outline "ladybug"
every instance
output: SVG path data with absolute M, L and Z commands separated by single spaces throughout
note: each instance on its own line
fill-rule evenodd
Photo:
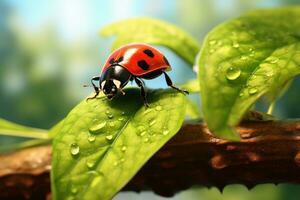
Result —
M 147 101 L 144 81 L 141 79 L 153 79 L 163 74 L 164 74 L 167 85 L 176 90 L 184 93 L 188 95 L 188 91 L 180 89 L 174 86 L 170 78 L 165 71 L 171 70 L 171 66 L 166 58 L 160 51 L 153 47 L 146 44 L 140 43 L 132 43 L 123 46 L 111 53 L 111 54 L 105 63 L 102 69 L 100 76 L 93 77 L 91 80 L 92 85 L 95 91 L 95 95 L 87 99 L 93 99 L 97 97 L 100 91 L 103 91 L 107 98 L 110 100 L 114 98 L 118 92 L 125 95 L 123 89 L 129 81 L 135 81 L 137 85 L 141 88 L 141 95 L 146 106 L 149 105 Z M 99 88 L 95 85 L 94 81 L 99 81 Z

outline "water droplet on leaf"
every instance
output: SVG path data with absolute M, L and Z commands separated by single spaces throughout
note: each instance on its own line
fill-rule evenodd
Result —
M 147 114 L 151 112 L 153 110 L 149 108 L 145 108 L 147 109 L 143 112 L 143 114 Z
M 239 68 L 235 67 L 231 67 L 227 69 L 226 72 L 226 78 L 229 80 L 236 80 L 241 74 L 241 70 Z
M 159 106 L 159 105 L 155 107 L 156 112 L 157 111 L 161 111 L 162 110 L 162 106 Z
M 93 160 L 89 160 L 89 158 L 86 162 L 86 166 L 90 169 L 94 167 L 95 163 Z
M 71 155 L 75 156 L 79 154 L 80 152 L 80 148 L 76 143 L 72 143 L 70 147 L 70 151 Z
M 212 45 L 216 44 L 216 40 L 211 40 L 210 39 L 209 44 Z
M 107 135 L 105 138 L 110 141 L 113 139 L 113 135 Z
M 253 87 L 249 89 L 249 94 L 253 95 L 254 94 L 258 92 L 258 89 L 255 87 Z
M 106 125 L 106 121 L 105 121 L 101 122 L 101 123 L 91 127 L 89 130 L 91 133 L 96 133 L 102 130 Z
M 113 114 L 111 114 L 107 115 L 108 118 L 111 119 L 113 118 Z
M 107 109 L 106 112 L 105 112 L 108 118 L 111 119 L 113 118 L 113 114 L 111 113 L 109 109 Z
M 115 123 L 114 122 L 110 122 L 109 125 L 110 127 L 114 127 L 115 125 Z
M 90 142 L 94 142 L 96 140 L 96 136 L 91 134 L 89 134 L 88 137 L 88 141 Z
M 169 130 L 165 129 L 167 130 L 165 130 L 161 133 L 163 133 L 163 135 L 168 135 L 169 134 Z
M 142 133 L 141 131 L 139 135 L 141 136 L 144 136 L 147 132 L 148 131 L 142 131 Z
M 156 120 L 152 120 L 149 122 L 149 126 L 153 126 L 156 122 Z
M 125 118 L 122 117 L 118 118 L 118 121 L 123 121 L 124 119 Z
M 147 136 L 144 140 L 145 143 L 149 142 L 149 138 Z
M 124 152 L 128 149 L 127 148 L 124 144 L 121 148 L 121 151 Z

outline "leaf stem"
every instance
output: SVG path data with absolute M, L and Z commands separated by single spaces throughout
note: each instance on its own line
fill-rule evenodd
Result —
M 38 129 L 22 130 L 18 130 L 4 129 L 0 129 L 0 135 L 10 136 L 21 137 L 29 138 L 44 139 L 49 139 L 48 132 L 48 131 L 42 129 Z
M 34 139 L 30 140 L 18 143 L 6 145 L 0 146 L 0 153 L 6 153 L 10 151 L 14 151 L 26 148 L 42 145 L 49 143 L 53 140 L 50 139 Z
M 272 115 L 272 113 L 273 113 L 276 102 L 277 101 L 273 101 L 270 105 L 268 109 L 267 114 Z

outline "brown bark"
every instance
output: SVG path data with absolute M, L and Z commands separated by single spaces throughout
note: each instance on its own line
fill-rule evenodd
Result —
M 134 191 L 151 190 L 163 196 L 170 196 L 177 192 L 188 188 L 195 185 L 206 186 L 215 186 L 221 189 L 227 184 L 236 183 L 244 184 L 249 187 L 262 183 L 281 183 L 285 182 L 294 183 L 300 183 L 300 121 L 293 121 L 245 122 L 237 129 L 242 139 L 240 142 L 231 142 L 213 137 L 206 127 L 203 123 L 189 123 L 184 125 L 176 136 L 167 143 L 160 151 L 156 153 L 127 185 L 122 189 Z M 0 199 L 44 199 L 49 198 L 50 185 L 49 182 L 49 171 L 51 167 L 51 146 L 40 146 L 5 155 L 0 155 Z

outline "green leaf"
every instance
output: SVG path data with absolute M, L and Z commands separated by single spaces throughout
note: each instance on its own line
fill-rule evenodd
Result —
M 117 22 L 107 26 L 102 29 L 100 33 L 101 35 L 106 36 L 117 35 L 117 38 L 113 44 L 113 50 L 118 48 L 123 45 L 134 42 L 139 42 L 151 44 L 161 45 L 169 48 L 189 63 L 193 64 L 196 56 L 199 51 L 199 43 L 189 34 L 177 27 L 173 25 L 163 21 L 155 19 L 148 18 L 142 17 L 144 18 L 137 18 L 129 19 Z
M 10 136 L 23 137 L 33 138 L 42 139 L 48 139 L 47 130 L 39 129 L 25 126 L 8 121 L 0 118 L 0 135 Z
M 192 79 L 194 80 L 190 80 L 180 86 L 180 88 L 187 90 L 190 93 L 196 93 L 200 92 L 200 88 L 199 81 L 198 79 Z
M 143 104 L 141 99 L 139 89 L 126 89 L 126 96 L 119 96 L 112 101 L 109 101 L 102 97 L 86 102 L 85 100 L 72 110 L 66 118 L 65 118 L 59 134 L 55 137 L 53 145 L 53 158 L 51 178 L 52 178 L 52 192 L 54 200 L 63 199 L 78 199 L 82 200 L 99 199 L 104 200 L 112 198 L 136 173 L 152 155 L 168 141 L 171 137 L 175 135 L 181 126 L 185 115 L 185 101 L 186 97 L 181 93 L 171 90 L 158 90 L 148 91 L 148 99 L 150 104 L 150 108 L 146 108 Z
M 218 136 L 230 139 L 238 139 L 232 128 L 237 125 L 247 110 L 264 94 L 274 91 L 279 92 L 274 88 L 283 88 L 284 84 L 300 73 L 300 33 L 299 29 L 300 25 L 300 7 L 295 7 L 255 11 L 223 24 L 211 31 L 208 35 L 205 41 L 198 61 L 204 117 L 210 129 Z
M 192 100 L 188 99 L 187 98 L 186 105 L 186 118 L 189 119 L 201 119 L 202 117 L 202 116 L 198 107 Z

